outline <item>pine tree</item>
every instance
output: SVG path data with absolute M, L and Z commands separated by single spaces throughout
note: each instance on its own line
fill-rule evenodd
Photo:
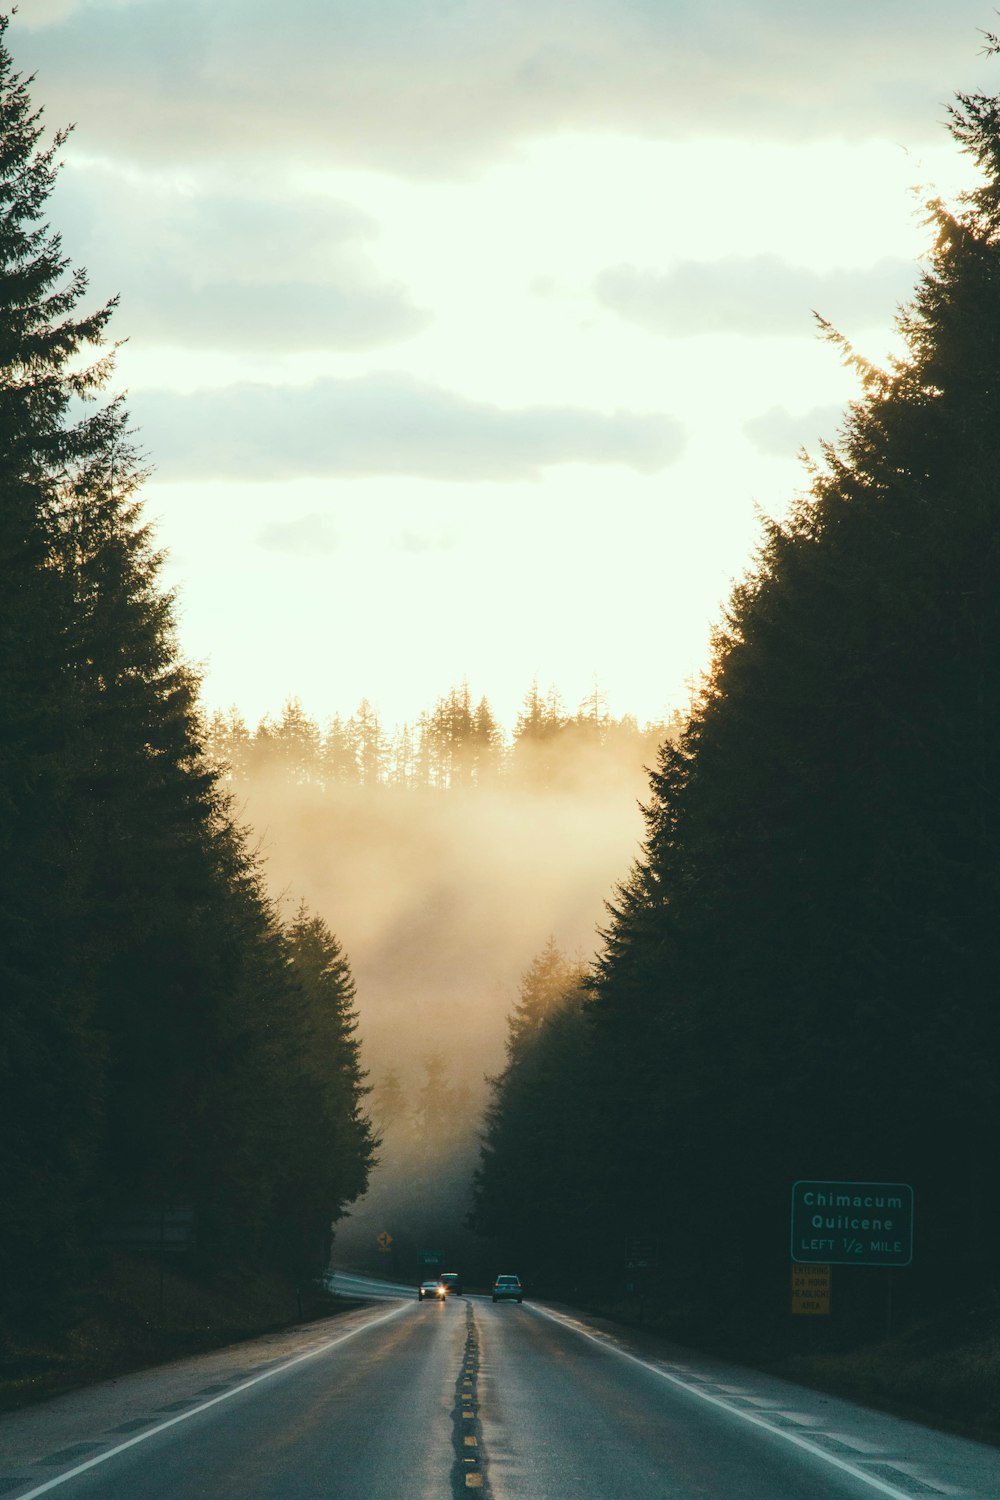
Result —
M 510 764 L 515 775 L 528 784 L 550 790 L 560 779 L 562 754 L 568 721 L 558 694 L 553 687 L 542 697 L 537 682 L 533 682 L 526 696 L 516 723 Z
M 321 753 L 321 764 L 324 783 L 328 787 L 355 783 L 360 779 L 351 722 L 345 725 L 338 713 L 329 722 L 322 740 Z
M 754 573 L 736 590 L 717 638 L 712 672 L 685 736 L 663 749 L 652 784 L 645 858 L 616 900 L 599 974 L 595 1032 L 606 1142 L 597 1168 L 607 1216 L 620 1215 L 652 1177 L 663 1186 L 661 1238 L 675 1248 L 672 1274 L 704 1278 L 707 1263 L 738 1298 L 770 1279 L 783 1293 L 787 1188 L 797 1175 L 914 1182 L 924 1207 L 920 1276 L 943 1299 L 962 1271 L 968 1288 L 992 1276 L 989 1247 L 1000 1231 L 995 1202 L 977 1193 L 975 1163 L 1000 1137 L 1000 1023 L 993 997 L 1000 947 L 997 925 L 1000 757 L 1000 490 L 996 462 L 1000 392 L 1000 100 L 960 95 L 951 132 L 977 160 L 985 179 L 952 213 L 939 201 L 929 206 L 936 246 L 900 325 L 908 353 L 884 370 L 856 356 L 845 338 L 829 335 L 861 379 L 861 394 L 786 524 L 769 523 Z M 736 1248 L 724 1224 L 751 1212 L 777 1228 Z M 724 1172 L 733 1194 L 693 1203 Z M 976 1221 L 960 1245 L 952 1229 L 974 1202 Z M 681 1237 L 671 1212 L 689 1224 Z
M 500 1074 L 489 1079 L 491 1097 L 486 1113 L 479 1164 L 474 1176 L 474 1199 L 470 1223 L 480 1233 L 497 1239 L 503 1251 L 537 1281 L 557 1286 L 563 1265 L 575 1255 L 579 1264 L 584 1239 L 595 1232 L 592 1222 L 584 1234 L 587 1152 L 581 1149 L 581 1131 L 585 1121 L 586 977 L 582 966 L 569 963 L 551 939 L 522 977 L 518 998 L 508 1018 L 507 1064 Z
M 424 1154 L 432 1157 L 453 1132 L 455 1114 L 452 1101 L 453 1092 L 448 1076 L 446 1060 L 442 1052 L 433 1052 L 423 1059 L 424 1078 L 417 1093 L 414 1109 L 414 1128 L 417 1141 Z
M 73 419 L 74 401 L 94 397 L 108 371 L 99 355 L 87 366 L 86 353 L 99 350 L 113 304 L 85 314 L 77 310 L 87 286 L 84 272 L 71 270 L 58 238 L 41 220 L 54 183 L 66 131 L 44 144 L 40 113 L 32 110 L 28 81 L 15 71 L 5 40 L 10 18 L 0 14 L 0 559 L 5 584 L 0 593 L 0 981 L 5 999 L 0 1026 L 0 1122 L 5 1145 L 0 1210 L 0 1299 L 14 1315 L 37 1304 L 33 1288 L 52 1278 L 71 1252 L 80 1204 L 96 1147 L 102 1089 L 99 1049 L 91 1031 L 91 991 L 80 955 L 83 909 L 74 857 L 77 836 L 72 799 L 80 699 L 73 580 L 64 566 L 64 533 L 78 493 L 123 438 L 124 415 L 117 406 Z
M 288 1092 L 310 1064 L 299 1019 L 307 1003 L 291 978 L 288 946 L 202 750 L 195 679 L 177 654 L 171 598 L 159 585 L 159 560 L 138 500 L 143 474 L 120 400 L 97 401 L 112 368 L 102 346 L 113 303 L 88 316 L 77 313 L 87 278 L 69 268 L 58 239 L 42 222 L 65 133 L 45 147 L 41 123 L 5 46 L 9 18 L 0 15 L 0 557 L 0 855 L 0 1119 L 3 1141 L 0 1240 L 0 1306 L 6 1322 L 62 1314 L 59 1274 L 79 1280 L 83 1251 L 116 1206 L 157 1207 L 172 1200 L 198 1208 L 204 1254 L 259 1252 L 282 1264 L 276 1173 L 294 1159 Z M 349 1036 L 338 1044 L 343 1113 L 351 1113 L 354 1058 Z M 355 1159 L 339 1173 L 340 1193 L 355 1192 L 361 1170 Z M 327 1105 L 320 1082 L 305 1077 L 301 1092 Z
M 473 775 L 476 784 L 480 786 L 493 784 L 502 772 L 504 759 L 504 736 L 485 695 L 477 705 L 474 715 L 472 733 L 474 746 L 473 761 Z
M 231 706 L 226 712 L 217 711 L 210 716 L 204 730 L 205 754 L 210 763 L 220 769 L 225 779 L 238 782 L 244 781 L 250 773 L 251 734 L 243 718 L 236 706 Z
M 379 1133 L 383 1137 L 388 1133 L 393 1133 L 406 1124 L 409 1114 L 405 1091 L 397 1069 L 389 1068 L 373 1092 L 373 1112 Z
M 367 699 L 363 698 L 348 725 L 355 757 L 358 777 L 363 786 L 372 787 L 381 785 L 385 779 L 386 761 L 388 746 L 377 710 Z
M 516 1061 L 527 1048 L 551 1013 L 562 1005 L 568 993 L 580 987 L 583 981 L 584 970 L 581 965 L 570 962 L 561 951 L 554 938 L 550 937 L 541 952 L 534 958 L 521 978 L 518 999 L 508 1018 L 508 1033 L 506 1048 L 509 1061 Z
M 344 950 L 321 918 L 311 915 L 303 904 L 286 933 L 292 968 L 301 1004 L 301 1053 L 295 1069 L 297 1126 L 293 1145 L 294 1165 L 284 1177 L 285 1224 L 299 1226 L 300 1240 L 297 1252 L 306 1270 L 318 1244 L 327 1246 L 314 1275 L 326 1266 L 330 1246 L 329 1231 L 346 1207 L 364 1192 L 378 1143 L 363 1106 L 369 1091 L 360 1059 L 354 980 Z
M 281 718 L 274 730 L 274 748 L 285 778 L 296 784 L 305 784 L 316 780 L 318 776 L 321 741 L 319 726 L 306 714 L 297 698 L 289 698 L 284 705 Z

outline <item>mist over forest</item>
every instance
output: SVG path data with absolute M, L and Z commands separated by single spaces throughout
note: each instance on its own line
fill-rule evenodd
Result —
M 608 896 L 629 871 L 642 835 L 640 801 L 648 792 L 648 768 L 678 723 L 639 724 L 632 716 L 612 717 L 597 690 L 572 714 L 555 693 L 530 686 L 512 734 L 505 734 L 484 698 L 474 705 L 466 684 L 452 689 L 412 725 L 387 732 L 367 699 L 348 720 L 337 717 L 321 727 L 295 699 L 251 728 L 235 709 L 213 715 L 207 727 L 206 754 L 223 769 L 236 817 L 259 847 L 271 899 L 293 905 L 301 899 L 323 918 L 349 952 L 358 990 L 359 1029 L 372 1092 L 369 1108 L 384 1145 L 369 1193 L 338 1233 L 338 1250 L 361 1260 L 383 1221 L 451 1226 L 452 1243 L 462 1242 L 467 1259 L 477 1251 L 462 1229 L 487 1094 L 485 1078 L 503 1065 L 506 1021 L 522 974 L 549 942 L 583 962 L 593 958 Z
M 369 701 L 322 725 L 296 700 L 251 727 L 237 710 L 205 715 L 139 496 L 147 474 L 121 397 L 106 400 L 113 301 L 85 312 L 86 275 L 68 274 L 59 236 L 40 221 L 66 135 L 47 136 L 3 41 L 10 18 L 0 11 L 0 197 L 0 332 L 0 555 L 12 583 L 0 593 L 0 1131 L 5 1139 L 0 1242 L 0 1370 L 60 1359 L 87 1315 L 102 1340 L 101 1307 L 182 1214 L 182 1278 L 216 1296 L 256 1275 L 279 1293 L 285 1312 L 250 1315 L 256 1329 L 303 1313 L 302 1289 L 323 1289 L 332 1257 L 415 1280 L 419 1248 L 438 1248 L 479 1289 L 499 1264 L 523 1274 L 527 1292 L 606 1309 L 625 1271 L 649 1272 L 649 1316 L 673 1336 L 759 1351 L 790 1346 L 788 1263 L 839 1267 L 829 1349 L 862 1350 L 882 1323 L 887 1272 L 895 1278 L 893 1315 L 919 1355 L 967 1342 L 971 1374 L 937 1402 L 995 1423 L 1000 1314 L 996 1269 L 1000 1199 L 982 1184 L 1000 1136 L 1000 864 L 1000 481 L 1000 97 L 958 95 L 949 130 L 983 175 L 956 208 L 927 204 L 936 247 L 897 326 L 906 353 L 879 369 L 826 328 L 861 389 L 785 521 L 766 521 L 755 562 L 726 605 L 709 670 L 685 717 L 648 725 L 610 715 L 598 689 L 574 712 L 532 684 L 511 734 L 463 683 L 409 725 L 388 731 Z M 911 1222 L 818 1212 L 790 1240 L 788 1191 L 805 1182 L 832 1189 L 905 1188 L 919 1212 L 915 1253 Z M 130 1323 L 129 1358 L 147 1349 L 145 1322 Z M 637 652 L 657 672 L 656 640 L 637 640 Z M 868 1193 L 843 1192 L 834 1204 L 864 1209 Z
M 251 729 L 234 709 L 209 722 L 206 753 L 225 770 L 236 816 L 259 845 L 270 895 L 293 904 L 302 899 L 332 927 L 350 955 L 359 993 L 360 1028 L 374 1085 L 392 1068 L 410 1089 L 419 1086 L 426 1056 L 444 1050 L 451 1082 L 481 1098 L 483 1074 L 501 1061 L 505 1018 L 521 972 L 551 937 L 570 955 L 593 956 L 606 900 L 635 858 L 642 832 L 640 802 L 648 793 L 648 768 L 676 724 L 639 724 L 632 717 L 612 718 L 598 692 L 571 715 L 551 689 L 544 697 L 532 685 L 511 737 L 500 728 L 484 698 L 474 707 L 465 685 L 452 690 L 413 727 L 387 732 L 367 700 L 347 721 L 336 718 L 322 728 L 294 699 Z

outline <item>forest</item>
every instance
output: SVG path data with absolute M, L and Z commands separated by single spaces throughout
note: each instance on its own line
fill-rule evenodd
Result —
M 574 713 L 532 684 L 511 737 L 463 683 L 412 724 L 386 731 L 370 701 L 321 725 L 295 700 L 251 729 L 237 709 L 209 715 L 176 642 L 174 607 L 141 502 L 145 471 L 122 398 L 110 397 L 114 302 L 86 311 L 87 281 L 44 220 L 66 133 L 46 137 L 0 19 L 0 665 L 0 1120 L 0 1314 L 7 1329 L 66 1325 L 127 1228 L 171 1209 L 193 1226 L 190 1253 L 200 1266 L 253 1263 L 299 1283 L 322 1276 L 332 1250 L 370 1260 L 376 1227 L 397 1229 L 403 1275 L 420 1240 L 435 1232 L 484 1269 L 499 1254 L 538 1292 L 597 1302 L 628 1276 L 628 1243 L 653 1246 L 643 1296 L 663 1325 L 692 1337 L 739 1326 L 760 1336 L 787 1325 L 790 1188 L 797 1179 L 911 1184 L 917 1202 L 914 1261 L 895 1277 L 897 1317 L 995 1308 L 1000 1206 L 986 1167 L 1000 1138 L 1000 1009 L 997 1004 L 1000 727 L 1000 100 L 959 94 L 949 128 L 982 177 L 956 208 L 928 204 L 935 247 L 899 320 L 907 354 L 878 368 L 824 324 L 832 351 L 855 371 L 859 392 L 786 519 L 765 522 L 758 556 L 731 596 L 690 714 L 650 726 L 609 715 L 598 690 Z M 885 1273 L 856 1268 L 842 1278 L 843 1329 L 869 1331 L 885 1296 Z
M 142 469 L 122 398 L 101 398 L 112 372 L 111 304 L 84 312 L 87 283 L 43 218 L 67 132 L 45 139 L 42 123 L 4 42 L 9 18 L 0 15 L 0 550 L 5 586 L 0 595 L 0 993 L 0 1173 L 0 1325 L 8 1333 L 71 1323 L 108 1256 L 164 1221 L 185 1225 L 189 1252 L 204 1269 L 240 1260 L 302 1284 L 327 1266 L 332 1226 L 365 1186 L 377 1143 L 366 1111 L 354 983 L 348 958 L 327 925 L 303 905 L 281 915 L 265 891 L 260 863 L 234 819 L 228 793 L 206 754 L 194 676 L 177 653 L 172 599 L 158 582 L 160 562 L 141 510 Z
M 592 796 L 599 782 L 617 792 L 630 787 L 637 769 L 654 759 L 660 743 L 677 734 L 683 720 L 678 711 L 667 721 L 640 724 L 633 715 L 613 717 L 598 686 L 573 715 L 567 712 L 555 687 L 542 694 L 536 681 L 527 690 L 512 736 L 508 737 L 484 695 L 475 706 L 467 682 L 450 690 L 414 723 L 386 730 L 375 707 L 365 698 L 347 719 L 335 714 L 324 726 L 308 714 L 297 699 L 288 699 L 277 719 L 266 714 L 251 731 L 237 708 L 211 713 L 205 726 L 206 751 L 230 782 L 239 785 L 274 779 L 292 785 L 310 785 L 323 790 L 351 787 L 452 791 L 517 786 L 543 792 L 579 791 Z
M 840 1327 L 856 1339 L 885 1331 L 888 1275 L 897 1323 L 946 1312 L 954 1329 L 995 1327 L 1000 1210 L 989 1167 L 1000 1138 L 1000 1008 L 997 1003 L 1000 798 L 1000 101 L 960 94 L 950 113 L 950 133 L 981 174 L 954 212 L 937 200 L 926 207 L 934 249 L 898 322 L 907 353 L 883 369 L 859 357 L 832 327 L 823 331 L 857 377 L 858 393 L 785 522 L 767 522 L 755 564 L 734 591 L 716 633 L 711 666 L 683 734 L 662 746 L 648 786 L 642 853 L 611 899 L 596 963 L 533 1006 L 523 997 L 510 1014 L 506 1064 L 494 1079 L 476 1185 L 475 1226 L 500 1238 L 505 1256 L 552 1290 L 641 1280 L 626 1267 L 630 1239 L 654 1247 L 651 1298 L 674 1329 L 749 1329 L 764 1342 L 789 1322 L 789 1196 L 796 1180 L 909 1184 L 915 1197 L 912 1264 L 900 1270 L 835 1266 Z
M 475 701 L 465 683 L 449 690 L 413 724 L 386 731 L 369 700 L 348 717 L 320 725 L 294 699 L 250 729 L 235 709 L 209 717 L 205 745 L 245 823 L 258 832 L 266 856 L 265 879 L 277 902 L 293 891 L 334 925 L 349 949 L 362 1003 L 365 1058 L 373 1091 L 368 1106 L 383 1148 L 367 1195 L 337 1228 L 337 1256 L 383 1270 L 376 1237 L 391 1223 L 396 1272 L 415 1275 L 419 1245 L 433 1239 L 488 1275 L 492 1244 L 478 1242 L 465 1223 L 487 1089 L 484 1077 L 502 1066 L 507 1001 L 536 952 L 553 942 L 575 955 L 592 957 L 605 896 L 636 852 L 643 827 L 638 806 L 660 743 L 678 732 L 679 722 L 639 725 L 631 716 L 612 717 L 598 688 L 575 711 L 566 710 L 555 690 L 529 685 L 511 735 L 504 732 L 485 697 Z

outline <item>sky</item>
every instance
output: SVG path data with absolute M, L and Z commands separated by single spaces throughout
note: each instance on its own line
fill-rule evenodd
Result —
M 894 315 L 913 290 L 930 238 L 920 205 L 936 193 L 950 201 L 973 177 L 944 126 L 957 91 L 1000 93 L 1000 63 L 983 57 L 983 29 L 998 29 L 986 0 L 720 0 L 186 0 L 21 0 L 6 40 L 50 128 L 74 124 L 49 216 L 72 262 L 89 270 L 91 305 L 118 293 L 116 391 L 124 389 L 151 472 L 144 494 L 176 599 L 181 652 L 201 670 L 207 709 L 237 707 L 251 723 L 295 697 L 321 722 L 369 698 L 390 725 L 412 720 L 465 678 L 510 728 L 531 681 L 557 688 L 570 712 L 599 684 L 612 712 L 657 720 L 686 703 L 731 587 L 752 564 L 762 515 L 781 516 L 808 479 L 799 454 L 835 437 L 856 379 L 817 331 L 817 312 L 879 363 L 900 351 Z

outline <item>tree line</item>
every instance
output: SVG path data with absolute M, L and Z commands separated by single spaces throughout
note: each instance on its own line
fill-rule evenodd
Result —
M 7 1327 L 65 1317 L 88 1266 L 128 1214 L 182 1205 L 194 1211 L 198 1255 L 210 1262 L 253 1261 L 301 1280 L 325 1267 L 332 1223 L 364 1188 L 376 1141 L 367 1118 L 351 969 L 333 933 L 305 908 L 281 922 L 206 751 L 194 676 L 177 653 L 171 597 L 158 582 L 159 558 L 142 512 L 143 467 L 121 398 L 104 398 L 114 353 L 106 340 L 115 302 L 83 312 L 87 274 L 73 267 L 44 218 L 67 132 L 47 133 L 5 43 L 10 17 L 0 14 L 0 561 L 0 987 L 0 1321 Z
M 939 200 L 927 206 L 934 250 L 899 321 L 906 352 L 883 369 L 860 357 L 840 334 L 823 329 L 859 378 L 859 393 L 786 521 L 766 523 L 757 561 L 732 596 L 715 638 L 713 662 L 684 734 L 664 743 L 650 780 L 643 854 L 611 900 L 598 958 L 583 978 L 548 963 L 552 986 L 533 973 L 512 1018 L 506 1067 L 494 1082 L 476 1188 L 475 1222 L 550 1286 L 624 1279 L 628 1237 L 655 1243 L 662 1305 L 720 1321 L 787 1316 L 790 1188 L 797 1179 L 910 1183 L 916 1204 L 913 1268 L 892 1274 L 913 1307 L 982 1306 L 995 1284 L 1000 1202 L 984 1169 L 1000 1145 L 1000 863 L 1000 242 L 1000 98 L 959 94 L 949 127 L 982 176 L 953 212 Z M 837 1284 L 860 1313 L 877 1273 L 845 1269 Z
M 323 726 L 294 698 L 287 700 L 279 716 L 265 715 L 252 730 L 237 708 L 211 713 L 204 728 L 208 757 L 237 783 L 274 775 L 290 783 L 326 787 L 351 786 L 449 790 L 495 787 L 499 782 L 549 789 L 574 784 L 587 769 L 597 772 L 625 761 L 630 766 L 652 760 L 662 739 L 677 730 L 679 718 L 641 725 L 633 715 L 612 716 L 597 688 L 574 714 L 567 712 L 555 688 L 542 693 L 535 682 L 526 694 L 511 737 L 506 734 L 485 696 L 474 704 L 467 682 L 443 695 L 432 710 L 421 713 L 415 722 L 387 730 L 376 708 L 365 697 L 351 716 L 335 715 Z

